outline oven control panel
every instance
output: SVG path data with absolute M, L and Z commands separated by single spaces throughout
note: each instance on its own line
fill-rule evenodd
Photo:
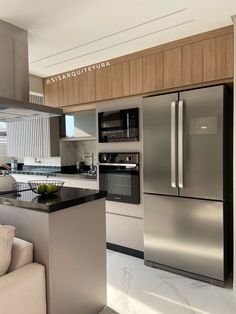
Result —
M 109 153 L 105 152 L 107 153 L 99 153 L 99 163 L 107 163 L 130 164 L 139 164 L 139 153 L 117 153 L 115 152 Z

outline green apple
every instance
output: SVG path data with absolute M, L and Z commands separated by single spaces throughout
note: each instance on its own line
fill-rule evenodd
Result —
M 47 185 L 45 184 L 40 184 L 37 188 L 37 193 L 39 194 L 43 194 L 47 192 Z
M 51 194 L 57 192 L 57 186 L 54 184 L 48 184 L 47 187 L 47 193 Z

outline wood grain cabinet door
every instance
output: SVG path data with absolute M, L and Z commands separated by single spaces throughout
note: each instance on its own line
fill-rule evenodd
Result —
M 200 42 L 199 42 L 191 44 L 185 45 L 182 47 L 182 79 L 183 85 L 188 85 L 192 84 L 201 83 L 203 80 L 203 52 L 202 43 Z
M 209 81 L 227 78 L 233 78 L 233 34 L 228 34 L 214 38 L 205 40 L 202 42 L 203 52 L 203 81 Z
M 163 56 L 163 89 L 177 87 L 182 85 L 182 66 L 181 51 L 181 47 L 176 47 L 178 48 L 171 49 L 164 51 Z
M 44 103 L 46 106 L 57 107 L 59 106 L 59 102 L 58 87 L 58 82 L 51 83 L 47 84 L 45 79 L 44 81 Z
M 53 83 L 46 84 L 46 78 L 44 81 L 44 85 L 45 105 L 56 107 L 65 107 L 70 105 L 74 105 L 87 103 L 95 101 L 95 75 L 94 71 L 88 71 L 90 72 L 80 74 L 76 76 L 72 76 L 64 79 L 59 80 Z
M 139 59 L 136 59 L 129 61 L 129 94 L 132 95 L 141 94 L 143 91 L 143 67 L 142 58 L 137 58 Z
M 116 98 L 127 96 L 129 96 L 129 62 L 124 62 L 112 65 L 105 68 L 98 69 L 95 71 L 96 89 L 96 101 L 100 100 Z
M 163 89 L 163 52 L 161 52 L 143 57 L 143 91 L 144 93 L 153 91 Z

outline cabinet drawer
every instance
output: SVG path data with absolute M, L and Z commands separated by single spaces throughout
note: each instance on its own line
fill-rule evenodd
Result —
M 144 250 L 143 243 L 143 219 L 136 218 L 106 213 L 106 241 L 110 243 L 126 247 L 137 250 L 142 251 Z

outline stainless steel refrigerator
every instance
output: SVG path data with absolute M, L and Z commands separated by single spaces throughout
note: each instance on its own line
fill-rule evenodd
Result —
M 223 285 L 228 268 L 226 264 L 226 258 L 230 249 L 230 227 L 231 212 L 230 207 L 231 175 L 230 170 L 231 150 L 230 129 L 231 121 L 230 104 L 226 99 L 227 93 L 223 85 L 143 98 L 143 130 L 144 152 L 144 254 L 145 264 L 151 266 L 189 276 L 219 285 Z

